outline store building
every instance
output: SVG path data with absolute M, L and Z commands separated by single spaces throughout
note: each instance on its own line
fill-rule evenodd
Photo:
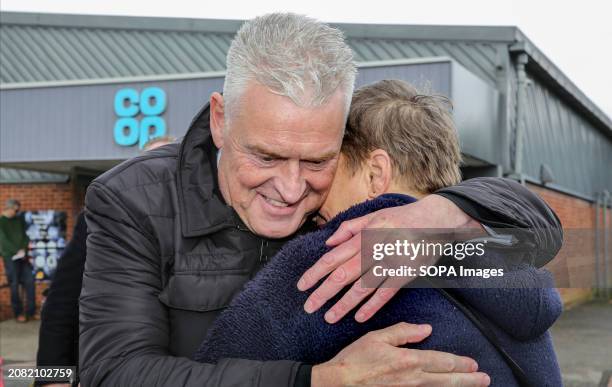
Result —
M 19 13 L 0 13 L 0 199 L 17 196 L 28 210 L 53 209 L 66 212 L 68 235 L 82 203 L 87 184 L 99 173 L 140 152 L 141 145 L 153 136 L 168 135 L 181 138 L 193 117 L 207 101 L 211 92 L 222 90 L 226 51 L 241 21 Z M 359 64 L 358 86 L 386 78 L 403 79 L 451 98 L 465 162 L 463 176 L 506 176 L 519 180 L 543 196 L 558 213 L 565 228 L 594 228 L 598 217 L 596 209 L 606 191 L 612 191 L 612 120 L 581 92 L 521 31 L 514 27 L 488 27 L 336 24 L 346 35 Z M 566 292 L 566 299 L 586 296 L 586 291 Z

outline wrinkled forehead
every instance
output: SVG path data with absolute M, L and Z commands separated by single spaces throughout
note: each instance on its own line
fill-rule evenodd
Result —
M 228 124 L 231 137 L 240 141 L 242 144 L 260 148 L 276 148 L 278 153 L 287 152 L 301 148 L 305 151 L 316 153 L 338 152 L 340 148 L 345 125 L 345 115 L 344 96 L 339 92 L 320 106 L 300 106 L 287 97 L 274 94 L 263 87 L 254 86 L 247 89 L 239 109 Z
M 328 130 L 290 129 L 286 129 L 279 127 L 253 126 L 244 131 L 244 135 L 237 138 L 237 144 L 241 151 L 256 155 L 278 159 L 296 159 L 314 161 L 326 161 L 337 157 L 341 151 L 342 137 L 341 130 L 337 128 L 329 128 Z

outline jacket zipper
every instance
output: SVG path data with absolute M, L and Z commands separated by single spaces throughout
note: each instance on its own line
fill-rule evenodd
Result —
M 268 243 L 268 241 L 262 239 L 260 247 L 260 254 L 259 261 L 262 262 L 267 262 L 268 258 L 267 254 L 264 255 L 264 248 L 267 247 Z

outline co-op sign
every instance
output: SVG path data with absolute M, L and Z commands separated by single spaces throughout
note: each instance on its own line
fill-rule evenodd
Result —
M 114 110 L 117 117 L 113 131 L 115 144 L 128 147 L 138 144 L 140 150 L 152 138 L 166 135 L 166 124 L 162 114 L 165 112 L 167 104 L 166 93 L 160 87 L 148 87 L 140 91 L 130 88 L 121 89 L 116 92 L 114 100 Z

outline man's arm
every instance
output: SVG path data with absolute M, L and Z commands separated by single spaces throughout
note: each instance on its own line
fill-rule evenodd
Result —
M 538 267 L 542 267 L 556 256 L 561 247 L 563 239 L 563 231 L 559 219 L 549 206 L 538 196 L 514 180 L 503 178 L 493 178 L 482 177 L 467 180 L 457 185 L 439 190 L 435 194 L 447 198 L 470 217 L 481 223 L 494 228 L 510 228 L 521 229 L 521 236 L 518 240 L 519 245 L 529 246 L 531 254 L 531 263 Z
M 198 363 L 185 358 L 172 357 L 169 353 L 169 324 L 167 311 L 158 299 L 161 288 L 160 262 L 158 246 L 154 238 L 141 228 L 145 220 L 127 209 L 120 195 L 99 183 L 95 182 L 89 188 L 86 198 L 86 216 L 89 233 L 87 241 L 87 256 L 80 303 L 80 374 L 82 386 L 218 386 L 241 385 L 265 386 L 276 385 L 293 386 L 300 363 L 289 361 L 263 362 L 235 359 L 224 359 L 215 365 Z
M 325 318 L 330 323 L 336 322 L 368 297 L 355 315 L 356 321 L 366 321 L 388 302 L 397 292 L 399 288 L 366 288 L 361 286 L 361 230 L 365 228 L 436 228 L 451 229 L 480 227 L 479 222 L 493 228 L 509 228 L 520 236 L 516 247 L 524 251 L 529 247 L 529 262 L 540 267 L 553 258 L 561 247 L 563 236 L 561 225 L 557 217 L 541 198 L 521 185 L 508 179 L 498 178 L 475 178 L 463 182 L 455 186 L 443 189 L 413 204 L 378 211 L 364 217 L 345 222 L 327 242 L 333 249 L 325 255 L 302 276 L 298 284 L 299 290 L 307 290 L 329 275 L 310 296 L 305 305 L 306 312 L 316 311 L 346 286 L 353 285 L 335 305 L 326 313 Z

